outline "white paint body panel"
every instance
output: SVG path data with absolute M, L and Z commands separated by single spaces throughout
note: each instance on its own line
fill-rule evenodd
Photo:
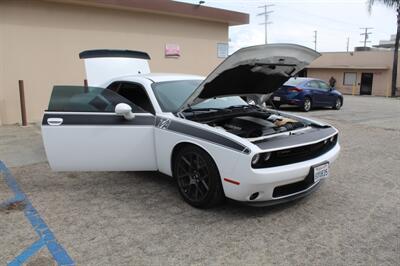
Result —
M 119 125 L 121 126 L 97 125 L 92 126 L 86 125 L 56 126 L 42 125 L 42 134 L 49 163 L 52 169 L 56 171 L 151 171 L 157 170 L 154 142 L 154 126 L 141 126 Z

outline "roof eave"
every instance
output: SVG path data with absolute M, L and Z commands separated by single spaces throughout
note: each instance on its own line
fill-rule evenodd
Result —
M 145 0 L 67 0 L 43 0 L 45 1 L 62 3 L 67 4 L 74 4 L 97 7 L 127 10 L 141 12 L 152 13 L 177 16 L 217 22 L 226 23 L 230 26 L 249 24 L 249 14 L 233 11 L 210 7 L 166 0 L 151 1 Z

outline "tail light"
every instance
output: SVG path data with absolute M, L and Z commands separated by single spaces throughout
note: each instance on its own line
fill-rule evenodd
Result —
M 289 87 L 288 92 L 299 92 L 303 91 L 303 89 L 295 87 L 291 88 L 290 89 Z

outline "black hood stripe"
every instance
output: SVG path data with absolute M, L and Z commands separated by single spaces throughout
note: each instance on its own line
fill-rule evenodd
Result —
M 171 121 L 170 125 L 166 128 L 162 128 L 164 129 L 180 133 L 200 139 L 220 145 L 240 152 L 248 153 L 251 151 L 247 147 L 235 141 L 216 133 L 203 129 L 189 125 L 185 123 L 181 123 L 177 121 Z M 156 125 L 160 124 L 159 123 L 160 119 L 158 116 L 157 119 Z

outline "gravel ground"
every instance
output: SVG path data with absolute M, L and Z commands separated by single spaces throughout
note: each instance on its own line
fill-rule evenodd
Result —
M 382 98 L 345 96 L 345 105 L 340 111 L 328 110 L 313 111 L 305 115 L 330 122 L 340 130 L 341 155 L 331 169 L 331 176 L 313 195 L 296 202 L 268 208 L 252 208 L 229 203 L 210 210 L 199 210 L 191 207 L 182 201 L 172 180 L 162 174 L 149 172 L 93 173 L 53 173 L 45 160 L 38 128 L 34 126 L 23 128 L 12 126 L 0 127 L 0 158 L 8 164 L 19 184 L 60 242 L 78 265 L 244 265 L 400 265 L 400 100 Z M 20 210 L 0 211 L 0 265 L 7 263 L 38 238 Z M 51 265 L 55 263 L 45 248 L 29 260 L 28 265 Z M 0 200 L 6 199 L 11 193 L 4 184 L 0 184 Z M 282 108 L 286 111 L 298 111 L 292 108 Z

